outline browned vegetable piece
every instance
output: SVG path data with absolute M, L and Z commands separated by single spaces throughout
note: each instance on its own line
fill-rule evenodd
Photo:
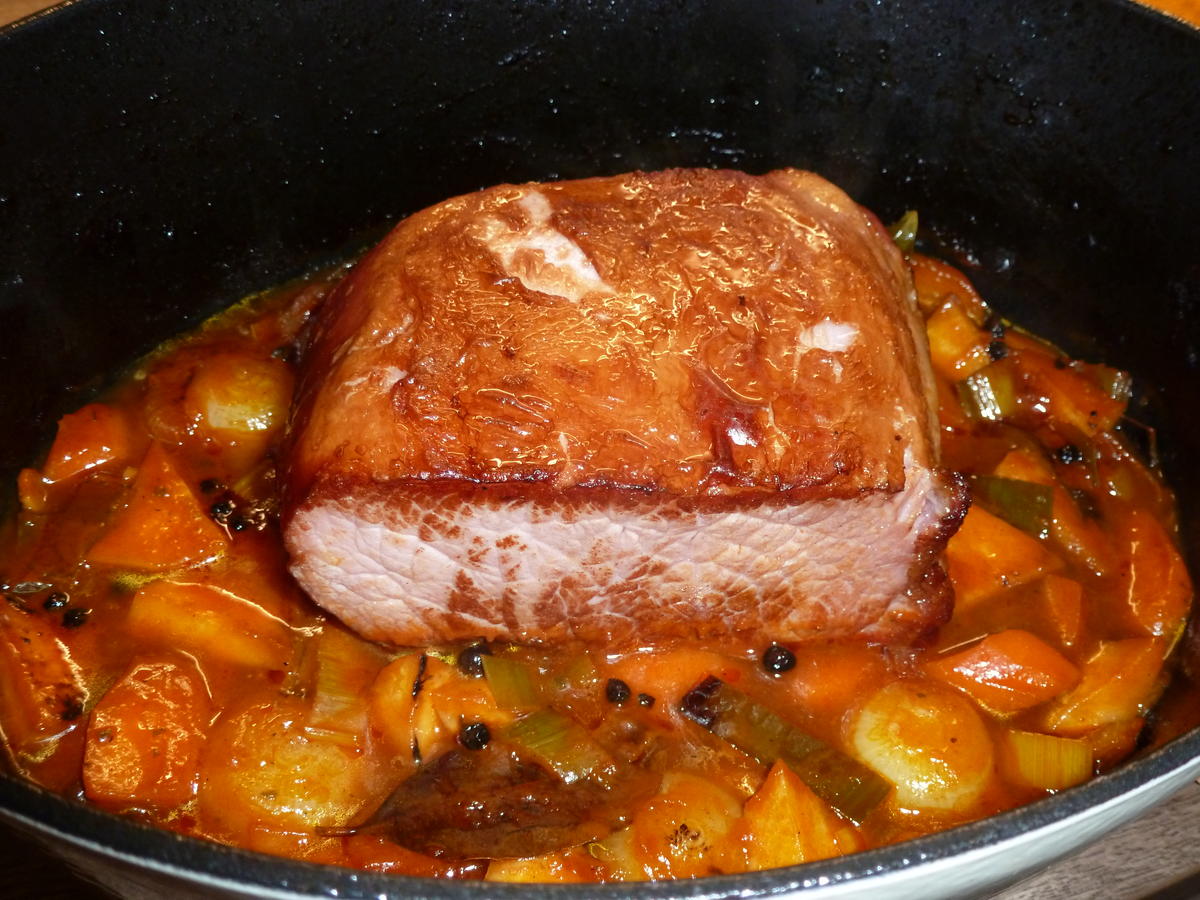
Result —
M 519 759 L 511 750 L 496 741 L 477 751 L 451 750 L 401 784 L 371 818 L 356 826 L 320 829 L 323 834 L 353 834 L 365 831 L 384 831 L 397 843 L 412 850 L 442 858 L 458 859 L 531 857 L 596 839 L 610 832 L 634 800 L 651 792 L 658 779 L 635 772 L 608 787 L 586 777 L 569 784 L 540 766 Z
M 190 800 L 196 793 L 200 756 L 212 710 L 204 679 L 193 661 L 183 656 L 177 659 L 148 660 L 134 665 L 105 695 L 94 711 L 89 724 L 83 768 L 83 780 L 88 800 L 110 809 L 148 808 L 167 812 Z
M 86 554 L 90 563 L 144 572 L 154 572 L 206 562 L 214 559 L 226 550 L 226 540 L 221 530 L 205 513 L 163 446 L 156 443 L 151 445 L 133 483 L 128 505 L 117 513 L 108 529 Z
M 683 698 L 679 709 L 688 717 L 766 765 L 782 760 L 820 797 L 842 816 L 858 824 L 887 795 L 890 786 L 885 779 L 844 753 L 811 736 L 718 679 L 709 676 Z
M 53 750 L 54 740 L 80 720 L 88 695 L 79 678 L 78 669 L 71 663 L 65 646 L 53 635 L 53 627 L 40 617 L 13 604 L 22 602 L 18 600 L 0 601 L 0 727 L 5 741 L 18 763 L 37 759 Z

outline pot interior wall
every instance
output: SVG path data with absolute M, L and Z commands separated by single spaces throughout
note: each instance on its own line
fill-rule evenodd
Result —
M 1011 317 L 1087 356 L 1133 370 L 1139 382 L 1136 415 L 1160 427 L 1165 467 L 1179 492 L 1193 559 L 1200 530 L 1200 473 L 1184 462 L 1200 457 L 1200 422 L 1193 413 L 1200 361 L 1200 109 L 1189 87 L 1200 77 L 1200 37 L 1127 3 L 1032 0 L 987 4 L 934 0 L 680 2 L 287 0 L 213 0 L 150 5 L 129 0 L 81 0 L 69 8 L 0 34 L 0 420 L 0 512 L 12 502 L 13 475 L 47 443 L 59 414 L 82 403 L 139 354 L 222 305 L 362 246 L 395 218 L 444 197 L 498 182 L 610 173 L 637 168 L 713 165 L 760 171 L 787 165 L 819 170 L 886 219 L 918 208 L 929 248 L 965 265 L 985 296 Z

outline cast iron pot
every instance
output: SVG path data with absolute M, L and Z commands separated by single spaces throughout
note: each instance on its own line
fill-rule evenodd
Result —
M 1188 551 L 1195 561 L 1200 518 L 1200 435 L 1195 406 L 1200 339 L 1200 102 L 1200 37 L 1196 31 L 1124 2 L 913 0 L 439 2 L 398 0 L 179 0 L 170 4 L 83 0 L 0 31 L 0 478 L 11 507 L 13 475 L 46 445 L 58 416 L 82 403 L 138 355 L 222 305 L 359 248 L 399 216 L 450 195 L 496 183 L 688 165 L 732 166 L 758 172 L 787 165 L 816 169 L 887 219 L 917 207 L 928 247 L 965 265 L 985 296 L 1006 313 L 1081 355 L 1131 369 L 1139 380 L 1135 415 L 1158 426 L 1165 470 L 1179 492 Z M 1200 771 L 1200 733 L 1193 732 L 1109 775 L 1021 809 L 921 840 L 833 861 L 756 874 L 638 887 L 644 897 L 751 897 L 810 889 L 833 896 L 962 896 L 1007 884 L 1158 802 Z M 50 795 L 15 779 L 0 778 L 0 816 L 125 893 L 156 896 L 219 891 L 255 896 L 616 897 L 622 886 L 544 887 L 434 883 L 283 861 L 151 830 Z

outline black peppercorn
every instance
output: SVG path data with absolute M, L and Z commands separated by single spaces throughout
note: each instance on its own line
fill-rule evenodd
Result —
M 489 742 L 491 737 L 490 730 L 484 722 L 472 722 L 463 727 L 458 738 L 461 745 L 468 750 L 482 750 Z
M 210 508 L 210 516 L 216 521 L 223 524 L 227 522 L 234 512 L 234 504 L 226 498 L 213 503 Z
M 224 489 L 225 485 L 220 480 L 213 478 L 206 478 L 200 482 L 200 489 L 202 493 L 209 494 Z
M 987 346 L 987 350 L 990 360 L 997 361 L 1003 359 L 1008 355 L 1008 346 L 1001 340 L 992 340 Z
M 69 596 L 65 593 L 61 591 L 54 591 L 46 597 L 43 603 L 44 610 L 57 610 L 69 605 Z
M 76 628 L 81 626 L 88 620 L 89 610 L 75 608 L 69 609 L 63 613 L 62 620 L 63 626 L 69 628 Z
M 771 644 L 762 655 L 762 664 L 767 671 L 776 675 L 786 672 L 794 668 L 796 664 L 796 657 L 791 651 L 779 644 Z
M 1065 444 L 1056 451 L 1054 455 L 1060 463 L 1069 465 L 1082 462 L 1084 457 L 1083 451 L 1077 446 L 1073 444 Z
M 646 693 L 638 693 L 637 701 L 642 707 L 649 708 L 653 707 L 656 701 L 655 697 Z
M 482 660 L 483 655 L 491 655 L 491 651 L 486 644 L 478 643 L 467 647 L 458 654 L 457 661 L 458 669 L 470 677 L 479 678 L 485 675 Z
M 622 704 L 629 700 L 632 693 L 628 684 L 622 680 L 613 678 L 608 680 L 606 686 L 606 697 L 609 702 L 616 704 Z

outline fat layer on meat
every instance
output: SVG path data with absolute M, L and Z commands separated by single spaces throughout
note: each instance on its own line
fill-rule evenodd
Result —
M 408 645 L 484 637 L 524 641 L 581 639 L 619 644 L 697 637 L 780 640 L 856 634 L 875 640 L 911 640 L 946 618 L 951 601 L 937 554 L 964 512 L 961 487 L 939 470 L 928 353 L 907 267 L 876 218 L 812 172 L 785 170 L 757 177 L 731 171 L 675 170 L 565 182 L 496 187 L 440 203 L 405 220 L 349 273 L 320 311 L 306 352 L 285 462 L 285 538 L 296 578 L 317 602 L 367 637 Z

